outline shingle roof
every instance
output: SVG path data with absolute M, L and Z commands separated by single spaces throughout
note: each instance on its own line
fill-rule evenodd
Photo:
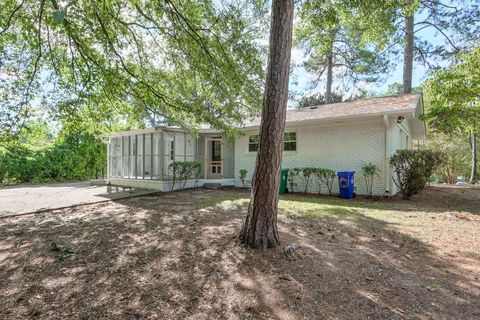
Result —
M 404 94 L 396 96 L 379 97 L 331 104 L 323 105 L 292 110 L 287 110 L 286 122 L 299 122 L 315 120 L 324 120 L 355 117 L 381 115 L 386 114 L 391 114 L 414 113 L 419 102 L 421 94 Z M 246 121 L 244 128 L 259 126 L 260 122 L 260 116 Z

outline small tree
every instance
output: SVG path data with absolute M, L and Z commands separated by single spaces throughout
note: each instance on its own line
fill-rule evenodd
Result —
M 392 180 L 399 189 L 402 194 L 403 199 L 407 199 L 419 192 L 424 188 L 429 178 L 433 173 L 434 171 L 443 161 L 441 153 L 430 150 L 398 150 L 390 159 L 390 163 L 393 167 L 397 177 Z
M 301 171 L 301 169 L 299 168 L 288 169 L 288 178 L 287 178 L 290 189 L 289 187 L 290 192 L 292 192 L 294 191 L 294 187 L 297 186 L 296 180 L 299 175 Z
M 241 180 L 243 188 L 246 188 L 245 181 L 246 176 L 248 172 L 246 169 L 240 169 L 239 172 L 239 179 Z
M 307 193 L 308 187 L 316 169 L 314 168 L 307 167 L 302 169 L 302 172 L 304 180 L 304 187 L 305 185 L 304 193 Z
M 334 180 L 336 176 L 336 172 L 334 170 L 328 169 L 319 168 L 318 171 L 318 179 L 320 179 L 321 183 L 323 183 L 327 186 L 329 193 L 330 197 L 332 195 L 332 191 Z
M 367 192 L 368 197 L 371 198 L 372 197 L 373 189 L 373 184 L 375 176 L 378 176 L 378 168 L 374 163 L 370 162 L 365 164 L 364 164 L 361 169 L 363 174 L 364 175 L 366 184 Z

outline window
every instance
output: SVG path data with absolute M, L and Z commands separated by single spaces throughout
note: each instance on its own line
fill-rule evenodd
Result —
M 286 132 L 284 135 L 284 146 L 283 150 L 286 151 L 296 151 L 296 133 L 294 132 Z M 250 152 L 254 152 L 258 151 L 259 143 L 259 137 L 258 135 L 254 135 L 249 137 L 249 141 L 248 150 Z
M 296 133 L 294 132 L 288 132 L 284 134 L 284 151 L 296 151 Z
M 250 152 L 254 152 L 258 151 L 259 141 L 259 135 L 249 136 L 249 142 L 248 151 Z

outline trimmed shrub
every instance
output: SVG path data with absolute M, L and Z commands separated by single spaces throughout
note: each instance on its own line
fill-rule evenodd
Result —
M 375 176 L 379 177 L 378 176 L 378 172 L 379 170 L 378 168 L 374 163 L 370 162 L 365 164 L 364 164 L 361 169 L 363 176 L 364 174 L 366 184 L 367 194 L 369 198 L 371 198 L 373 191 L 373 185 Z
M 336 173 L 334 170 L 322 168 L 317 168 L 314 173 L 316 178 L 319 190 L 319 194 L 320 192 L 321 184 L 325 184 L 327 187 L 330 197 L 332 194 L 332 190 L 334 182 L 335 176 L 336 178 Z
M 304 180 L 304 185 L 305 187 L 304 192 L 307 193 L 308 187 L 312 178 L 314 177 L 314 173 L 316 172 L 316 168 L 305 167 L 307 168 L 302 168 L 302 173 Z
M 294 192 L 294 187 L 297 186 L 296 180 L 299 176 L 299 175 L 302 170 L 303 169 L 297 168 L 292 168 L 288 170 L 288 176 L 287 178 L 289 186 L 290 186 L 289 191 L 290 192 Z
M 242 185 L 245 189 L 246 186 L 245 183 L 245 179 L 248 172 L 246 169 L 240 169 L 239 172 L 239 179 L 241 180 L 242 184 Z
M 181 188 L 185 188 L 186 183 L 189 178 L 194 177 L 195 179 L 195 187 L 198 180 L 198 176 L 201 170 L 201 163 L 197 161 L 175 161 L 170 163 L 168 167 L 172 174 L 172 182 L 171 189 L 173 192 L 176 182 L 178 181 Z
M 399 189 L 404 200 L 419 192 L 424 188 L 430 177 L 439 165 L 441 165 L 443 161 L 442 155 L 438 152 L 430 150 L 398 150 L 390 159 L 390 163 L 393 167 L 396 176 L 393 180 L 395 184 Z

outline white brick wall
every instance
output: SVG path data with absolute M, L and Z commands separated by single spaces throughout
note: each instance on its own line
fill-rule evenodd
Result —
M 327 168 L 337 171 L 356 171 L 355 185 L 357 194 L 366 194 L 365 180 L 361 172 L 361 168 L 364 163 L 371 162 L 375 163 L 380 170 L 379 175 L 374 184 L 374 195 L 385 195 L 385 131 L 383 118 L 373 120 L 358 120 L 326 125 L 294 127 L 287 125 L 286 132 L 295 131 L 297 135 L 297 152 L 284 152 L 282 168 L 305 167 L 318 167 Z M 247 131 L 244 136 L 237 139 L 235 143 L 235 166 L 236 186 L 242 185 L 237 175 L 240 169 L 248 169 L 247 179 L 251 181 L 256 159 L 256 153 L 248 152 L 248 137 L 257 133 L 257 131 Z M 299 178 L 296 191 L 304 191 L 303 178 Z M 310 184 L 309 192 L 318 193 L 317 184 Z M 338 182 L 336 178 L 333 192 L 338 193 Z M 321 193 L 328 193 L 327 187 L 323 185 Z

